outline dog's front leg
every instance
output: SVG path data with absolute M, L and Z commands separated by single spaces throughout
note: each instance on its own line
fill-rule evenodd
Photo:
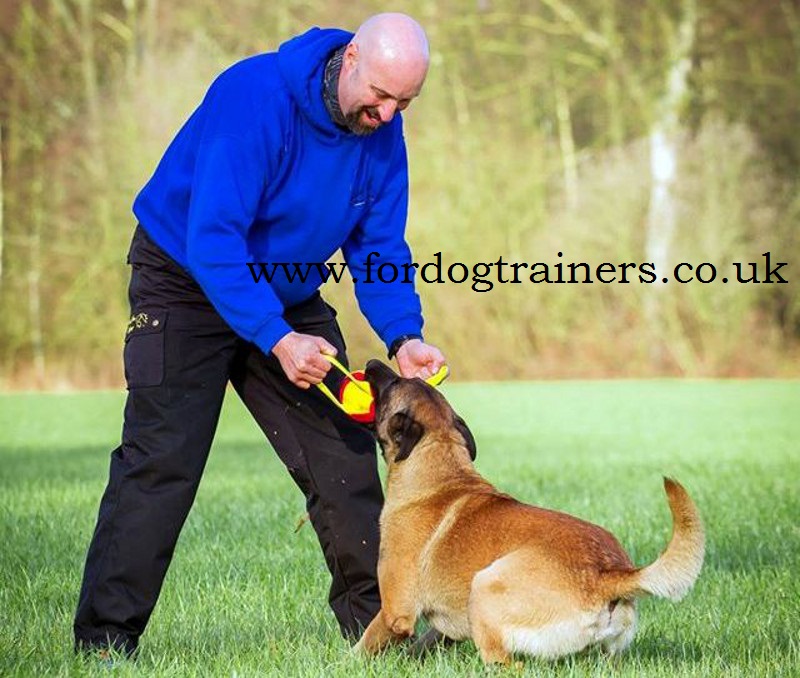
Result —
M 372 654 L 377 653 L 389 644 L 413 635 L 416 621 L 416 610 L 415 599 L 416 583 L 415 576 L 405 567 L 393 567 L 385 560 L 380 560 L 378 571 L 382 602 L 382 608 L 371 622 L 354 650 L 361 653 Z
M 396 637 L 403 638 L 413 635 L 417 613 L 416 599 L 418 584 L 416 566 L 409 565 L 408 550 L 403 549 L 397 557 L 392 557 L 394 552 L 387 553 L 387 557 L 382 558 L 378 565 L 378 577 L 382 603 L 381 613 L 385 624 Z
M 361 638 L 354 648 L 354 652 L 361 654 L 375 654 L 379 652 L 393 641 L 399 640 L 402 636 L 399 636 L 392 631 L 391 627 L 387 625 L 382 608 L 368 626 Z
M 386 608 L 382 608 L 368 626 L 361 638 L 354 648 L 354 653 L 375 654 L 379 652 L 392 642 L 397 642 L 412 635 L 414 630 L 415 620 L 414 615 L 392 615 L 387 612 Z

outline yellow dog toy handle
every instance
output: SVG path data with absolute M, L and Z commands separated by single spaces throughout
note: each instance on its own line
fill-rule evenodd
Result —
M 371 391 L 369 385 L 359 380 L 339 361 L 334 356 L 324 353 L 321 355 L 335 367 L 363 392 L 372 397 Z M 338 399 L 333 394 L 324 382 L 319 382 L 317 385 L 324 394 L 340 409 L 344 412 L 349 415 L 350 413 Z
M 449 376 L 449 369 L 446 365 L 442 365 L 442 367 L 433 375 L 425 380 L 428 384 L 432 386 L 437 387 Z
M 339 361 L 334 356 L 322 353 L 322 356 L 341 372 L 345 377 L 370 399 L 372 399 L 372 394 L 371 387 L 363 381 L 357 378 Z M 346 414 L 352 417 L 353 413 L 349 411 L 339 399 L 335 397 L 326 384 L 320 381 L 317 385 L 324 395 Z M 435 387 L 439 386 L 449 375 L 449 371 L 448 366 L 444 365 L 433 375 L 424 381 L 429 384 Z

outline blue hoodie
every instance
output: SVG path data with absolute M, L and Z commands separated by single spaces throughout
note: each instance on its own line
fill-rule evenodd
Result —
M 133 211 L 144 229 L 167 254 L 190 272 L 222 317 L 241 336 L 267 352 L 291 329 L 282 317 L 283 309 L 307 299 L 324 282 L 318 273 L 302 282 L 275 275 L 271 283 L 255 283 L 246 262 L 325 262 L 340 248 L 353 278 L 360 309 L 387 347 L 402 334 L 422 334 L 421 306 L 412 284 L 403 283 L 402 265 L 412 260 L 404 236 L 408 198 L 407 160 L 400 115 L 368 136 L 357 136 L 338 127 L 329 116 L 322 97 L 322 79 L 328 55 L 351 39 L 353 35 L 340 30 L 315 28 L 283 44 L 278 52 L 254 56 L 231 66 L 214 81 L 204 99 L 169 146 L 155 172 L 134 201 Z M 401 273 L 393 285 L 377 281 L 375 265 L 393 262 Z M 379 252 L 373 259 L 372 283 L 364 283 L 367 254 Z

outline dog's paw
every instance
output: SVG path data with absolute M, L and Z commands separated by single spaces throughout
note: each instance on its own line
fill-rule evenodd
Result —
M 372 653 L 367 648 L 365 644 L 363 636 L 356 644 L 351 647 L 349 652 L 352 656 L 359 657 L 369 657 Z

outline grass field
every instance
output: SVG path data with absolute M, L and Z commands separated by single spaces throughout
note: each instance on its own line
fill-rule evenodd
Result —
M 799 676 L 800 664 L 800 382 L 629 381 L 450 385 L 444 390 L 471 427 L 478 441 L 478 467 L 494 484 L 524 500 L 567 511 L 612 529 L 638 564 L 653 560 L 668 541 L 670 522 L 660 477 L 666 473 L 680 479 L 695 499 L 706 522 L 708 537 L 706 564 L 694 591 L 681 603 L 649 599 L 640 604 L 640 630 L 629 652 L 612 664 L 594 651 L 552 664 L 526 659 L 521 669 L 484 669 L 471 642 L 436 653 L 420 664 L 394 649 L 375 661 L 350 657 L 325 604 L 328 576 L 310 525 L 293 532 L 303 509 L 302 497 L 231 393 L 204 480 L 137 659 L 114 666 L 113 676 L 414 676 L 530 675 L 557 676 Z M 72 654 L 71 622 L 85 553 L 107 471 L 107 456 L 119 437 L 122 395 L 94 393 L 71 395 L 4 395 L 0 404 L 0 675 L 108 675 L 108 670 Z

